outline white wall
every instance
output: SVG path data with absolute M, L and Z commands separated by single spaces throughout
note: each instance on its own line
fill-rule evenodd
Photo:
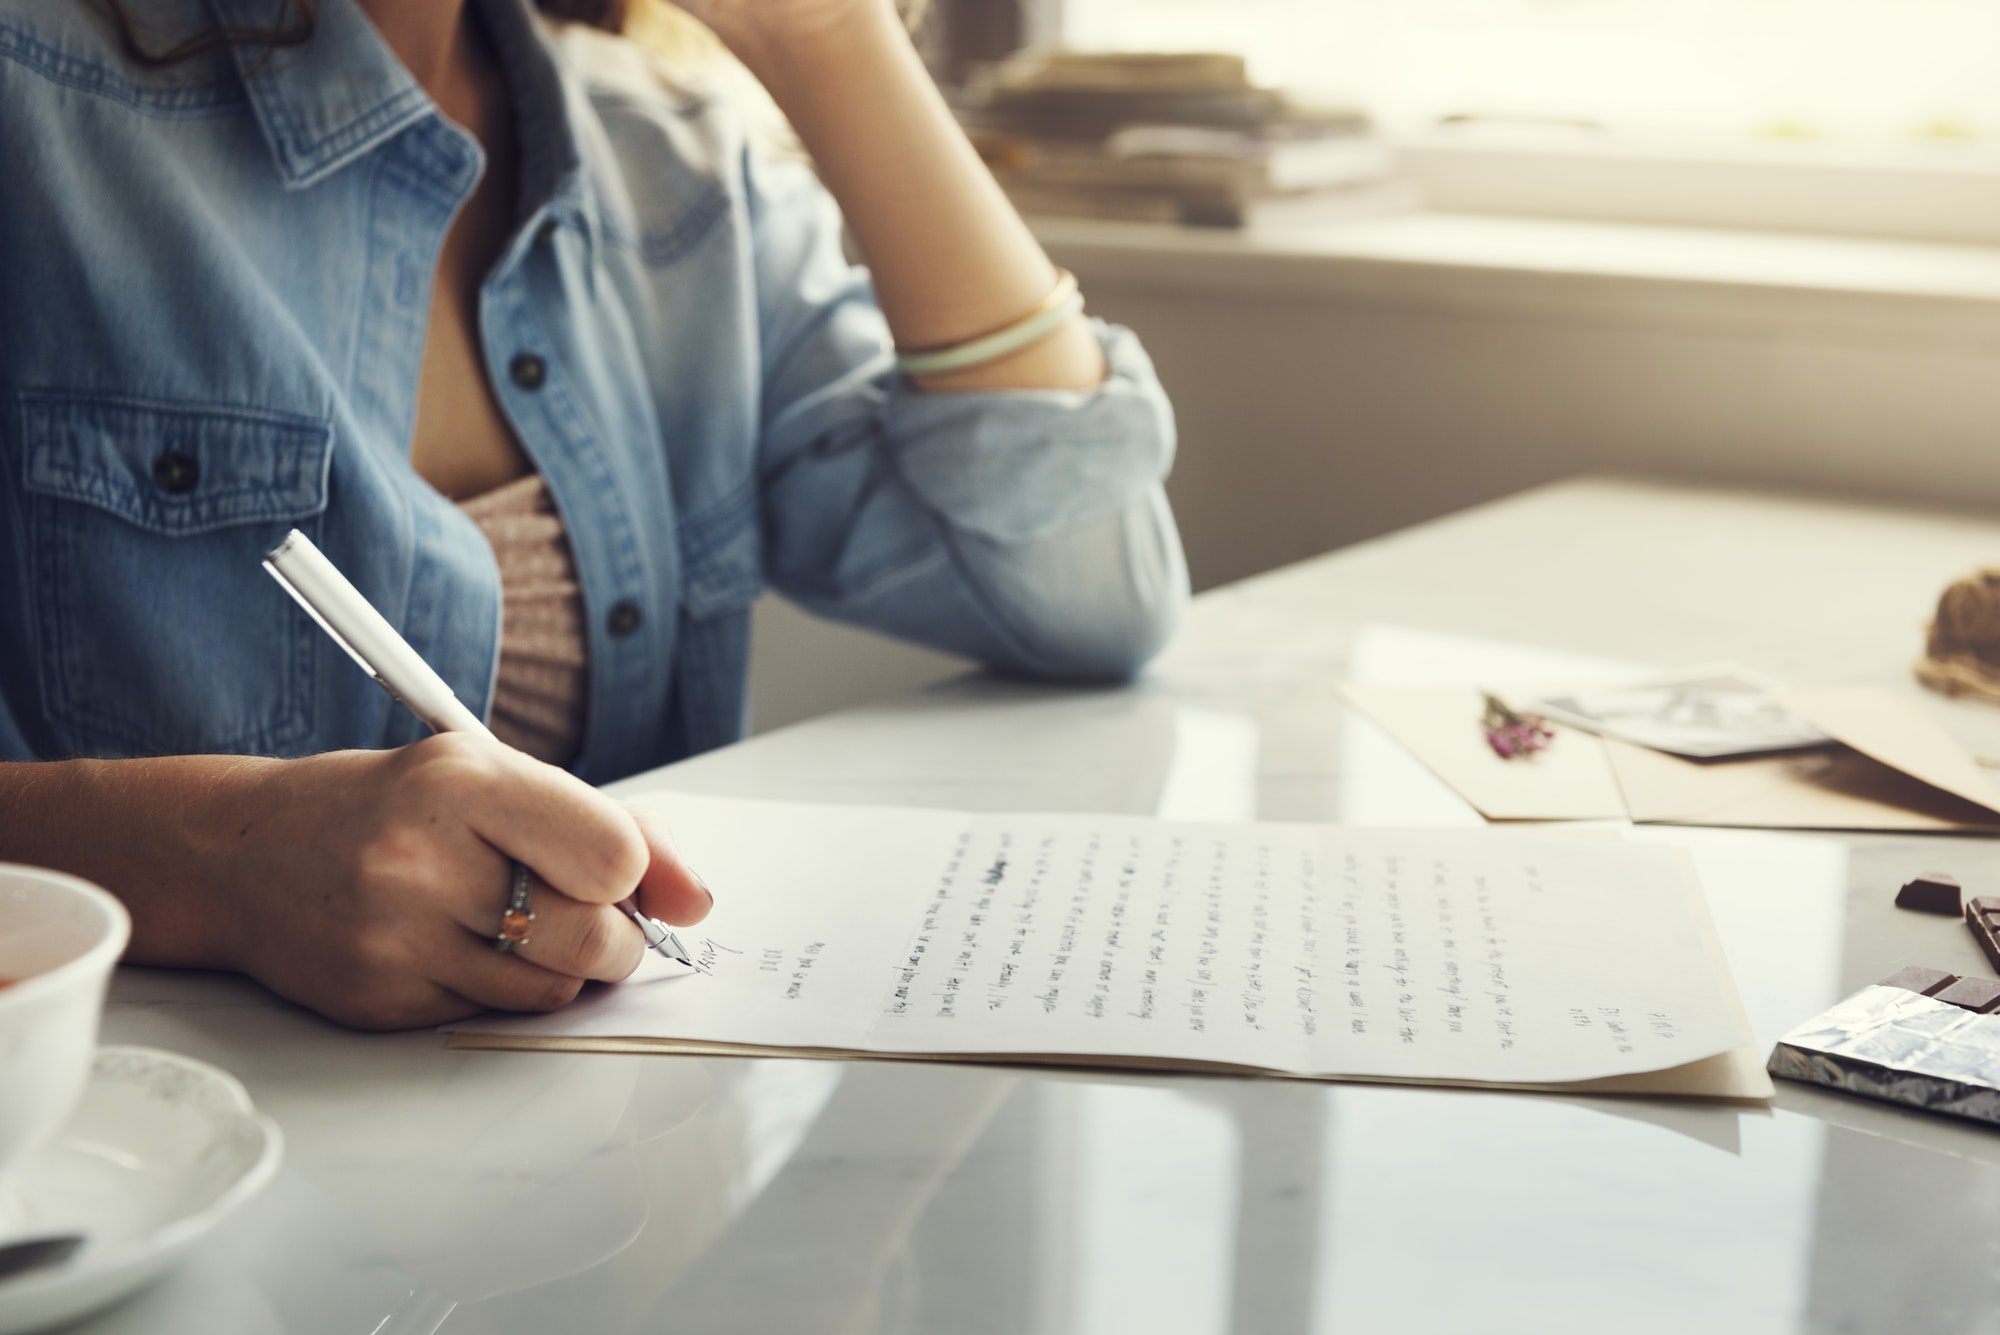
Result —
M 1139 329 L 1173 396 L 1182 426 L 1182 452 L 1170 488 L 1197 588 L 1212 586 L 1579 471 L 1635 473 L 1971 507 L 2000 507 L 2000 308 L 1951 301 L 1952 292 L 1822 294 L 1740 280 L 1634 284 L 1616 276 L 1513 265 L 1504 284 L 1489 270 L 1401 272 L 1372 263 L 1326 261 L 1297 283 L 1270 262 L 1232 276 L 1196 259 L 1142 263 L 1080 231 L 1080 243 L 1050 237 L 1057 258 L 1079 272 L 1095 312 Z M 950 670 L 947 662 L 812 622 L 768 601 L 759 609 L 752 688 L 761 728 L 903 689 Z M 1671 553 L 1606 553 L 1606 560 L 1671 560 Z M 1801 597 L 1837 598 L 1801 572 Z
M 2000 505 L 2000 365 L 1991 354 L 1958 350 L 1856 347 L 1719 332 L 1686 332 L 1500 315 L 1484 317 L 1382 308 L 1263 304 L 1254 313 L 1224 299 L 1119 292 L 1098 304 L 1141 328 L 1176 399 L 1186 443 L 1171 488 L 1198 583 L 1220 583 L 1548 480 L 1583 472 L 1621 472 L 1964 505 Z

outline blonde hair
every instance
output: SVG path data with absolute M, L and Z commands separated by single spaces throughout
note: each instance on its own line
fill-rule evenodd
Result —
M 684 69 L 698 68 L 727 57 L 727 51 L 713 32 L 678 6 L 663 0 L 634 0 L 626 7 L 621 28 L 623 34 L 643 47 L 656 58 L 671 68 Z

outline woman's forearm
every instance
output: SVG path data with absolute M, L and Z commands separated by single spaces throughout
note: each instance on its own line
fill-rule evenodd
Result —
M 57 868 L 97 881 L 123 900 L 134 918 L 130 963 L 235 969 L 339 1021 L 372 1029 L 434 1024 L 487 1009 L 543 1011 L 568 1003 L 588 980 L 615 981 L 630 975 L 645 954 L 645 940 L 617 904 L 638 891 L 644 911 L 681 924 L 700 920 L 711 901 L 700 880 L 681 863 L 658 817 L 628 809 L 564 772 L 482 737 L 452 732 L 394 750 L 330 752 L 295 760 L 197 756 L 138 760 L 0 764 L 0 856 Z M 529 871 L 535 928 L 503 953 L 493 948 L 517 865 Z
M 106 887 L 126 905 L 134 920 L 128 959 L 135 963 L 208 968 L 231 967 L 223 886 L 230 873 L 230 843 L 250 836 L 253 804 L 246 800 L 260 769 L 280 762 L 226 756 L 188 756 L 137 760 L 0 763 L 0 861 L 17 861 L 68 872 Z
M 877 3 L 858 6 L 859 15 L 840 25 L 752 45 L 741 53 L 787 115 L 844 215 L 873 273 L 877 297 L 900 347 L 932 348 L 973 338 L 1010 324 L 1050 295 L 1057 273 L 955 121 L 889 6 Z M 1088 388 L 1106 373 L 1101 351 L 1084 322 L 1077 318 L 1027 349 L 987 366 L 923 380 L 933 389 Z

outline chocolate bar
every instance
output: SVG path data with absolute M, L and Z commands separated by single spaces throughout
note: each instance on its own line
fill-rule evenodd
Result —
M 1779 1039 L 1766 1067 L 1775 1076 L 2000 1126 L 2000 983 L 1912 965 L 1845 999 Z
M 1933 995 L 1960 980 L 1958 976 L 1944 971 L 1911 965 L 1882 980 L 1879 985 L 1899 988 L 1928 996 Z
M 1980 1014 L 1990 1014 L 2000 1009 L 2000 982 L 1968 977 L 1958 979 L 1932 995 L 1935 1000 Z
M 1966 903 L 1965 919 L 1976 940 L 1996 970 L 2000 970 L 2000 897 L 1977 897 Z
M 1956 917 L 1962 913 L 1962 887 L 1956 878 L 1941 872 L 1927 872 L 1902 886 L 1895 898 L 1895 906 L 1916 911 Z
M 1878 986 L 1898 988 L 1932 998 L 1943 1003 L 1982 1014 L 2000 1010 L 2000 982 L 1956 975 L 1943 971 L 1914 965 L 1907 966 L 1881 981 Z

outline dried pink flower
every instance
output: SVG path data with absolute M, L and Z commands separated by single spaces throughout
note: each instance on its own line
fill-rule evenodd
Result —
M 1485 694 L 1481 725 L 1485 739 L 1497 755 L 1504 760 L 1516 759 L 1546 749 L 1554 740 L 1555 730 L 1542 715 L 1514 711 L 1492 694 Z

